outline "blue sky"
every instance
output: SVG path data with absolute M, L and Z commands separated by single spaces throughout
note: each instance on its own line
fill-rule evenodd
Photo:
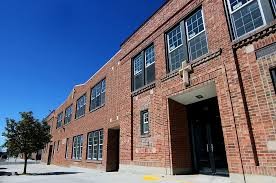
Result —
M 33 111 L 36 117 L 41 119 L 63 102 L 71 90 L 73 86 L 84 82 L 118 51 L 121 43 L 156 10 L 166 1 L 164 0 L 157 0 L 153 1 L 145 0 L 119 0 L 115 1 L 91 0 L 8 0 L 4 1 L 0 1 L 0 96 L 0 134 L 4 129 L 6 117 L 17 119 L 19 118 L 19 112 L 28 111 Z M 4 139 L 0 137 L 0 146 Z

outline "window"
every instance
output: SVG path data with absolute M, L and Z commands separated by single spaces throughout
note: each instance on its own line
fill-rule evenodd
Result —
M 176 70 L 181 67 L 182 62 L 186 61 L 193 60 L 207 53 L 208 53 L 207 38 L 205 30 L 204 18 L 202 8 L 190 15 L 185 21 L 180 22 L 179 24 L 166 34 L 169 63 L 168 70 L 171 72 Z
M 188 44 L 189 50 L 190 60 L 193 60 L 207 53 L 208 52 L 207 43 L 207 38 L 206 36 L 204 22 L 202 10 L 199 10 L 191 16 L 186 20 L 186 24 Z
M 57 122 L 57 128 L 63 127 L 62 126 L 63 112 L 59 114 L 58 113 Z
M 233 31 L 235 39 L 236 38 L 238 38 L 264 25 L 265 21 L 263 16 L 262 14 L 262 10 L 260 4 L 258 0 L 227 0 L 229 9 L 232 26 Z
M 59 151 L 60 141 L 61 140 L 58 140 L 57 145 L 57 153 Z
M 72 105 L 68 107 L 65 111 L 65 116 L 64 123 L 65 125 L 69 123 L 70 123 L 72 116 Z
M 86 98 L 86 95 L 84 95 L 77 100 L 76 115 L 76 119 L 77 119 L 85 115 Z
M 53 156 L 55 153 L 55 146 L 56 148 L 55 143 L 54 141 L 53 150 Z
M 276 67 L 271 69 L 270 68 L 270 72 L 272 80 L 272 82 L 274 87 L 275 93 L 276 91 Z
M 144 135 L 149 134 L 149 115 L 148 110 L 144 110 L 146 111 L 142 111 L 141 114 L 141 134 Z
M 76 135 L 73 139 L 73 149 L 72 158 L 76 160 L 81 160 L 82 158 L 82 150 L 83 140 L 83 136 L 81 135 L 77 136 Z
M 92 160 L 102 160 L 103 152 L 103 140 L 104 136 L 103 134 L 103 130 L 97 130 L 99 131 L 95 131 L 88 134 L 88 144 L 87 159 Z
M 106 85 L 106 80 L 104 79 L 91 89 L 91 100 L 90 111 L 97 109 L 99 107 L 103 106 L 105 103 Z
M 133 68 L 133 90 L 136 90 L 148 84 L 152 83 L 155 79 L 155 60 L 154 45 L 151 45 L 140 53 L 135 57 L 134 57 L 132 62 Z
M 276 16 L 276 0 L 271 0 L 272 5 L 274 13 L 274 16 Z
M 65 155 L 65 157 L 67 160 L 69 156 L 68 155 L 68 150 L 69 142 L 69 138 L 67 138 L 66 141 Z

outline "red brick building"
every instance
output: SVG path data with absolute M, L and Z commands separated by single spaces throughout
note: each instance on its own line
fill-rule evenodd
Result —
M 229 175 L 233 182 L 275 182 L 276 170 L 276 98 L 275 94 L 276 80 L 276 41 L 275 0 L 169 0 L 159 9 L 124 42 L 115 56 L 84 84 L 75 86 L 65 102 L 47 117 L 53 137 L 52 141 L 43 151 L 42 158 L 44 162 L 60 165 L 89 167 L 111 171 L 124 170 L 150 173 L 173 174 L 190 174 L 198 173 L 216 175 Z

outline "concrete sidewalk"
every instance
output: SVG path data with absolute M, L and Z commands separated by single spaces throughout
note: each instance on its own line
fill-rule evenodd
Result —
M 0 182 L 3 183 L 67 183 L 129 183 L 230 183 L 229 178 L 222 177 L 218 177 L 199 175 L 175 176 L 166 176 L 162 177 L 157 175 L 143 175 L 128 173 L 117 173 L 119 172 L 112 173 L 108 173 L 101 171 L 97 170 L 74 167 L 66 168 L 68 167 L 62 167 L 51 165 L 52 166 L 47 166 L 43 164 L 38 164 L 34 161 L 30 161 L 27 168 L 27 173 L 32 175 L 8 176 L 0 176 Z M 23 165 L 20 159 L 17 163 L 11 162 L 0 162 L 0 172 L 17 172 L 21 174 L 23 170 Z

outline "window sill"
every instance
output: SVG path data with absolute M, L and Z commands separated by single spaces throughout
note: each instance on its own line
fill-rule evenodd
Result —
M 78 120 L 84 117 L 86 115 L 82 115 L 82 116 L 77 117 L 79 118 L 75 118 L 75 120 Z
M 102 160 L 86 160 L 87 163 L 102 164 Z
M 141 138 L 147 138 L 151 137 L 151 134 L 149 133 L 147 134 L 145 134 L 141 135 Z
M 72 159 L 73 162 L 82 162 L 82 160 L 81 159 L 77 160 L 78 159 Z
M 133 97 L 145 92 L 151 89 L 156 87 L 155 81 L 151 83 L 146 85 L 139 89 L 132 92 L 131 96 Z
M 90 113 L 94 112 L 104 107 L 106 105 L 104 104 L 94 109 L 90 110 Z

